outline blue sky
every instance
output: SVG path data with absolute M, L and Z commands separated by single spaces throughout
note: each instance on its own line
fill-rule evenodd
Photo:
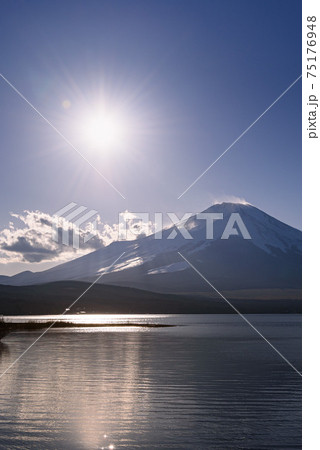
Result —
M 242 198 L 281 220 L 297 228 L 301 228 L 301 80 L 194 186 L 180 200 L 176 198 L 301 74 L 301 3 L 293 0 L 243 1 L 188 0 L 162 1 L 43 1 L 2 1 L 0 18 L 2 66 L 2 74 L 108 178 L 126 196 L 125 201 L 53 130 L 0 78 L 2 163 L 0 167 L 1 198 L 0 229 L 7 229 L 11 212 L 19 214 L 26 210 L 52 214 L 72 201 L 98 211 L 104 223 L 115 223 L 120 211 L 174 211 L 178 214 L 206 209 L 214 201 L 237 197 Z M 113 111 L 121 111 L 126 137 L 122 143 L 109 148 L 93 148 L 84 137 L 87 122 L 101 103 Z M 5 267 L 0 263 L 0 273 L 11 273 L 26 268 L 27 264 L 11 263 Z M 48 266 L 29 264 L 33 271 Z M 70 106 L 66 110 L 62 103 L 67 100 Z

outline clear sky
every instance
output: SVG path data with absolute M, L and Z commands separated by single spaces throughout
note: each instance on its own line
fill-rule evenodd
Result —
M 0 229 L 8 229 L 11 212 L 19 214 L 26 210 L 52 214 L 71 201 L 98 211 L 104 223 L 115 223 L 120 211 L 173 211 L 179 214 L 206 209 L 213 201 L 241 198 L 294 227 L 301 228 L 301 80 L 296 83 L 270 111 L 178 201 L 178 196 L 301 74 L 301 2 L 293 0 L 243 1 L 192 0 L 36 1 L 2 0 L 0 7 L 0 46 L 2 57 L 2 74 L 106 177 L 125 195 L 125 200 L 116 192 L 25 102 L 0 78 L 1 113 L 1 161 L 0 172 L 1 194 Z M 109 113 L 117 132 L 114 141 L 102 146 L 90 138 L 91 123 L 101 112 L 102 107 Z M 1 260 L 0 273 L 12 273 L 27 268 L 28 264 L 11 263 L 7 255 Z M 33 271 L 49 265 L 29 264 Z

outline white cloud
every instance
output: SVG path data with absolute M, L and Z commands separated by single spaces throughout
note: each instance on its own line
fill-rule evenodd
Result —
M 92 231 L 92 222 L 89 222 L 80 229 L 76 229 L 79 236 L 79 248 L 73 248 L 73 224 L 64 219 L 38 210 L 34 211 L 25 210 L 22 214 L 10 213 L 12 219 L 6 228 L 0 230 L 0 264 L 7 263 L 35 263 L 54 262 L 59 263 L 67 261 L 91 252 L 107 245 L 119 239 L 119 233 L 126 231 L 126 240 L 134 240 L 154 232 L 154 226 L 152 222 L 141 222 L 137 214 L 126 211 L 120 215 L 123 219 L 119 220 L 119 224 L 114 224 L 110 225 L 102 222 L 100 216 L 96 215 L 93 219 L 95 222 L 95 227 Z M 61 240 L 62 234 L 62 227 L 67 230 L 67 234 L 70 245 L 63 245 Z M 58 241 L 56 242 L 54 238 L 54 227 L 58 232 Z
M 10 213 L 14 221 L 10 221 L 7 228 L 0 230 L 0 263 L 23 262 L 36 263 L 50 261 L 62 262 L 85 254 L 105 246 L 117 239 L 118 233 L 116 225 L 111 226 L 102 223 L 100 217 L 96 216 L 97 229 L 94 235 L 86 242 L 84 242 L 89 230 L 88 231 L 89 223 L 85 228 L 78 231 L 81 245 L 79 249 L 75 249 L 70 245 L 62 245 L 61 240 L 57 242 L 53 239 L 53 233 L 52 226 L 56 221 L 55 217 L 40 211 L 25 211 L 21 214 Z M 72 245 L 72 224 L 67 222 L 67 227 L 70 237 L 69 241 Z M 61 227 L 58 231 L 62 231 Z
M 219 204 L 224 202 L 227 203 L 231 203 L 250 204 L 242 197 L 240 197 L 232 195 L 229 195 L 225 194 L 227 195 L 223 195 L 216 197 L 214 197 L 212 201 L 212 204 Z

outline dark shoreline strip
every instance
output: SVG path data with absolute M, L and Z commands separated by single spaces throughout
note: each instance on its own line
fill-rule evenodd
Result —
M 93 328 L 118 327 L 139 327 L 150 328 L 173 327 L 177 325 L 161 324 L 152 324 L 130 323 L 80 323 L 66 322 L 60 321 L 62 322 L 56 322 L 52 328 Z M 35 330 L 44 328 L 48 327 L 52 325 L 53 321 L 49 321 L 45 322 L 35 322 L 17 323 L 7 322 L 1 324 L 0 329 L 4 329 L 9 331 L 28 330 Z

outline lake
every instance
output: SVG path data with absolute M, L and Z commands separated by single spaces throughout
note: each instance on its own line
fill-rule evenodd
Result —
M 161 315 L 109 316 L 68 315 L 64 320 L 104 323 L 118 323 L 116 327 L 97 328 L 51 329 L 0 379 L 0 449 L 184 449 L 301 449 L 301 377 L 253 330 L 237 315 Z M 297 369 L 301 371 L 301 315 L 247 315 L 250 321 Z M 6 336 L 0 346 L 0 369 L 1 373 L 40 335 L 40 331 L 19 331 Z M 166 328 L 147 328 L 148 323 L 178 325 Z M 124 326 L 129 322 L 142 325 L 135 327 Z

